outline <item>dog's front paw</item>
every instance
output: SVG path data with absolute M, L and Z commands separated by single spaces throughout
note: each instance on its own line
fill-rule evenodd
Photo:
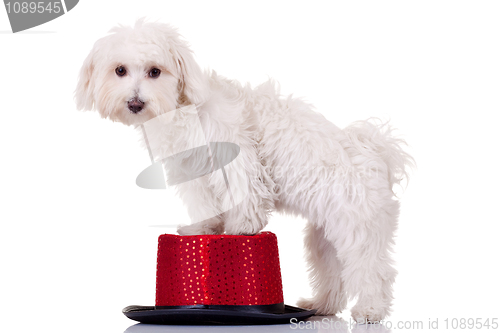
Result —
M 193 225 L 179 225 L 177 229 L 177 233 L 182 236 L 191 235 L 201 235 L 205 234 L 203 229 Z
M 362 324 L 377 323 L 384 319 L 388 313 L 388 309 L 382 306 L 376 306 L 362 303 L 358 303 L 352 308 L 351 313 L 352 317 L 357 323 Z
M 228 219 L 225 224 L 225 230 L 226 234 L 231 235 L 246 235 L 248 236 L 255 235 L 261 231 L 265 227 L 266 223 L 259 222 L 257 219 L 253 220 L 247 219 L 243 219 Z
M 264 227 L 253 225 L 249 223 L 247 224 L 238 224 L 226 225 L 225 230 L 226 234 L 231 235 L 245 235 L 250 236 L 255 235 L 260 232 L 263 228 Z
M 224 231 L 224 223 L 218 218 L 213 218 L 207 220 L 196 223 L 189 225 L 180 225 L 176 231 L 181 235 L 211 235 L 222 234 Z

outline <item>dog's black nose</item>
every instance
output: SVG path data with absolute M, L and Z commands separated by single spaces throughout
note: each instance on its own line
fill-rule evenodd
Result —
M 128 108 L 131 112 L 136 113 L 140 112 L 143 108 L 145 103 L 138 99 L 139 98 L 135 98 L 129 101 L 128 102 Z

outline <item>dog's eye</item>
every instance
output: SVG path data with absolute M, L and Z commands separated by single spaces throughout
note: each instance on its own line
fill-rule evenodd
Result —
M 157 68 L 154 68 L 150 70 L 149 75 L 150 77 L 155 78 L 159 77 L 161 72 L 161 70 Z
M 118 76 L 122 76 L 126 75 L 127 72 L 125 68 L 126 67 L 120 66 L 115 69 L 115 72 Z

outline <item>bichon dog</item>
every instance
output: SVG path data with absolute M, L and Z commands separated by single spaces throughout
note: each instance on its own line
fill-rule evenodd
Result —
M 179 228 L 179 234 L 256 234 L 264 228 L 272 211 L 294 214 L 307 219 L 305 244 L 313 296 L 299 301 L 299 307 L 318 310 L 318 314 L 336 314 L 345 308 L 349 297 L 357 297 L 357 303 L 352 310 L 353 319 L 363 322 L 377 322 L 389 314 L 392 298 L 392 287 L 396 274 L 391 257 L 391 250 L 399 212 L 399 203 L 394 197 L 393 186 L 405 178 L 413 160 L 402 148 L 404 141 L 393 136 L 389 125 L 374 121 L 359 121 L 341 130 L 328 121 L 310 105 L 298 99 L 280 96 L 274 83 L 270 81 L 253 88 L 208 72 L 204 73 L 195 62 L 188 45 L 170 25 L 139 20 L 134 27 L 118 27 L 111 30 L 111 34 L 97 41 L 83 64 L 75 95 L 78 109 L 97 110 L 102 117 L 138 127 L 149 120 L 185 106 L 195 105 L 207 142 L 230 142 L 239 146 L 248 182 L 239 185 L 247 188 L 249 195 L 235 207 L 214 217 L 202 221 L 193 218 L 194 224 Z M 215 205 L 223 181 L 220 177 L 207 176 L 177 186 L 192 218 Z M 191 140 L 189 131 L 175 130 L 169 135 L 177 142 Z

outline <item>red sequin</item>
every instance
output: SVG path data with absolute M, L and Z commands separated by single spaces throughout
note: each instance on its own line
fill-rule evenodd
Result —
M 282 284 L 276 236 L 270 232 L 263 232 L 253 236 L 215 235 L 181 236 L 167 234 L 159 236 L 156 290 L 156 306 L 174 306 L 200 304 L 209 305 L 261 305 L 274 304 L 283 302 Z

